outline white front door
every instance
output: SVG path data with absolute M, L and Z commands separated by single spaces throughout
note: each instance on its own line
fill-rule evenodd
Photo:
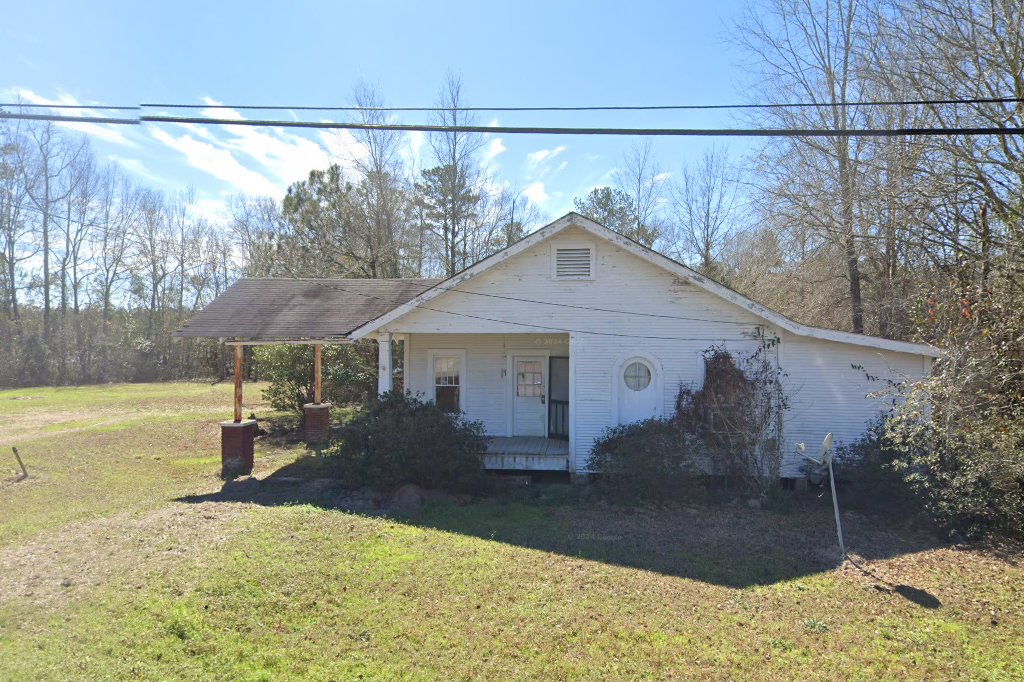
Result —
M 624 424 L 647 419 L 656 416 L 658 401 L 657 381 L 655 381 L 654 368 L 650 363 L 641 358 L 634 358 L 625 362 L 619 369 L 618 383 L 619 423 Z
M 524 356 L 513 356 L 512 392 L 513 396 L 513 435 L 546 437 L 547 396 L 547 358 L 543 356 Z

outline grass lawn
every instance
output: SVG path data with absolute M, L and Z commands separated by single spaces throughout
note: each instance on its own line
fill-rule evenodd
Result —
M 218 420 L 229 414 L 231 387 L 198 383 L 0 391 L 0 478 L 14 472 L 8 446 L 18 445 L 32 477 L 20 483 L 0 483 L 0 679 L 193 679 L 505 678 L 1024 679 L 1024 577 L 1018 549 L 954 547 L 900 524 L 848 514 L 843 521 L 856 562 L 836 562 L 830 509 L 801 496 L 786 513 L 694 505 L 629 511 L 586 500 L 586 493 L 553 484 L 462 505 L 440 499 L 402 517 L 375 510 L 309 468 L 303 446 L 269 438 L 258 443 L 255 477 L 225 484 L 219 478 Z M 250 387 L 245 410 L 272 416 Z

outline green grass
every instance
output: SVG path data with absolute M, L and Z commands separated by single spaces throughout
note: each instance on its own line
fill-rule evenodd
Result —
M 169 383 L 62 388 L 37 388 L 0 391 L 0 479 L 15 475 L 17 468 L 9 448 L 17 446 L 31 476 L 27 481 L 0 489 L 0 547 L 67 523 L 144 510 L 167 502 L 177 494 L 219 489 L 219 421 L 231 416 L 232 386 L 225 384 Z M 246 409 L 269 417 L 277 414 L 260 400 L 260 384 L 246 387 Z M 294 461 L 296 452 L 283 451 L 275 454 Z
M 798 504 L 786 515 L 726 506 L 629 510 L 600 504 L 576 490 L 548 486 L 464 505 L 438 500 L 403 518 L 347 512 L 336 489 L 301 484 L 235 483 L 220 490 L 215 422 L 229 404 L 230 388 L 178 384 L 190 410 L 187 419 L 164 406 L 175 394 L 169 386 L 80 389 L 70 399 L 88 423 L 91 407 L 134 421 L 141 405 L 155 434 L 140 440 L 135 429 L 77 426 L 62 433 L 40 432 L 23 447 L 39 480 L 0 488 L 0 679 L 213 679 L 492 678 L 1019 679 L 1024 677 L 1024 571 L 1011 555 L 951 547 L 913 530 L 852 515 L 843 522 L 862 569 L 829 561 L 833 538 L 828 509 Z M 329 463 L 296 459 L 300 448 L 260 444 L 258 478 L 304 470 L 323 475 Z M 88 390 L 119 392 L 123 398 L 82 399 Z M 58 391 L 47 409 L 66 413 Z

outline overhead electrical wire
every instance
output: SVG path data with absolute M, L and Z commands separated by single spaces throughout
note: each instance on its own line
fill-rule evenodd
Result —
M 10 113 L 0 111 L 0 119 L 124 125 L 138 125 L 142 123 L 169 123 L 203 125 L 293 128 L 444 133 L 456 132 L 469 133 L 605 136 L 726 137 L 836 137 L 841 138 L 864 137 L 890 137 L 1014 135 L 1024 135 L 1024 126 L 927 127 L 830 129 L 826 128 L 793 128 L 773 129 L 751 128 L 628 128 L 501 126 L 409 124 L 371 124 L 346 122 L 239 119 L 223 119 L 199 117 L 181 117 L 157 115 L 144 115 L 134 119 L 112 117 L 66 116 L 42 114 Z
M 113 110 L 168 109 L 303 111 L 433 112 L 452 111 L 477 112 L 572 112 L 595 111 L 689 111 L 712 110 L 743 110 L 805 108 L 840 105 L 852 108 L 882 106 L 917 106 L 936 105 L 1024 103 L 1024 97 L 988 97 L 984 98 L 967 98 L 884 100 L 836 103 L 828 101 L 815 102 L 811 101 L 767 103 L 705 104 L 627 105 L 547 106 L 497 106 L 493 107 L 471 106 L 462 107 L 390 106 L 364 106 L 354 105 L 340 106 L 225 104 L 144 103 L 132 106 L 108 105 L 21 103 L 0 103 L 0 107 L 31 108 Z
M 588 334 L 621 338 L 634 338 L 658 340 L 683 341 L 704 341 L 711 340 L 742 341 L 751 340 L 747 338 L 725 339 L 713 339 L 706 337 L 661 336 L 584 330 L 549 326 L 540 324 L 505 320 L 478 315 L 434 308 L 420 304 L 412 303 L 415 308 L 434 312 L 501 324 L 505 324 L 527 328 L 566 333 Z M 318 286 L 381 301 L 394 306 L 394 302 L 378 296 L 357 291 L 329 282 L 310 280 L 310 282 Z M 625 314 L 637 314 L 626 311 L 607 311 L 611 312 L 621 312 Z M 511 299 L 530 302 L 524 299 Z M 715 320 L 704 320 L 710 322 L 718 322 Z M 758 324 L 751 324 L 753 328 Z M 448 292 L 453 290 L 445 288 Z

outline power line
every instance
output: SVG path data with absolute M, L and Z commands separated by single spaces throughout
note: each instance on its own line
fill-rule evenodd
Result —
M 0 112 L 0 119 L 25 120 L 42 120 L 56 122 L 93 123 L 120 125 L 138 125 L 142 123 L 169 123 L 203 125 L 383 131 L 448 133 L 452 132 L 481 133 L 598 136 L 680 137 L 835 137 L 842 138 L 865 137 L 899 137 L 1013 135 L 1024 135 L 1024 126 L 932 127 L 832 129 L 823 128 L 791 129 L 731 128 L 713 129 L 691 128 L 602 128 L 578 127 L 458 126 L 419 124 L 373 124 L 338 122 L 231 119 L 145 115 L 132 119 L 109 117 L 65 116 Z
M 32 109 L 79 110 L 114 110 L 135 111 L 140 110 L 141 105 L 128 106 L 106 105 L 68 104 L 17 103 L 0 103 L 0 108 L 7 107 Z
M 139 117 L 133 118 L 90 116 L 60 115 L 38 114 L 15 113 L 0 111 L 0 120 L 6 119 L 11 120 L 33 120 L 57 122 L 70 122 L 93 123 L 119 125 L 138 125 L 142 122 Z
M 505 324 L 527 328 L 566 333 L 586 334 L 624 338 L 631 338 L 678 341 L 706 341 L 710 340 L 739 341 L 750 340 L 745 338 L 725 339 L 698 337 L 661 336 L 595 331 L 549 326 L 540 324 L 519 322 L 434 308 L 420 304 L 412 304 L 415 308 L 434 312 L 501 324 Z M 311 280 L 313 284 L 343 292 L 381 301 L 395 307 L 393 302 L 378 296 L 345 288 L 336 284 Z M 627 311 L 618 311 L 624 314 L 634 314 Z M 704 320 L 710 322 L 717 322 L 714 320 Z
M 768 103 L 702 104 L 632 105 L 458 107 L 392 106 L 357 106 L 265 105 L 247 104 L 239 105 L 217 104 L 147 103 L 131 106 L 23 103 L 0 103 L 0 107 L 111 110 L 174 109 L 297 111 L 407 112 L 436 112 L 451 111 L 474 112 L 572 112 L 595 111 L 688 111 L 711 110 L 752 110 L 844 106 L 852 108 L 883 106 L 923 106 L 973 104 L 1007 104 L 1024 103 L 1024 97 L 989 97 L 985 98 L 967 98 L 884 100 L 849 102 L 814 101 Z
M 471 295 L 526 303 L 600 312 L 612 313 L 673 320 L 731 324 L 749 326 L 751 323 L 684 316 L 680 316 L 632 311 L 627 311 L 564 303 L 526 299 L 503 295 L 461 290 L 451 287 L 443 287 L 437 286 L 444 291 L 467 295 Z

